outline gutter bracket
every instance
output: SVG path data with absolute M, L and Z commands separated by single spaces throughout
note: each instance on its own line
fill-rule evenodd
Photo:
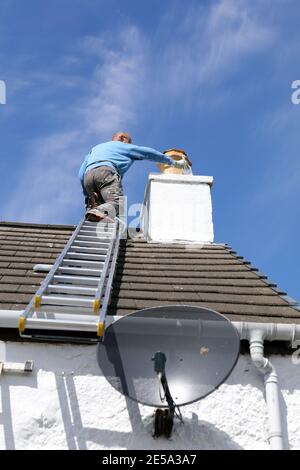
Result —
M 293 324 L 292 337 L 290 342 L 289 343 L 291 347 L 291 348 L 296 349 L 300 346 L 300 339 L 296 339 L 297 335 L 296 326 L 297 325 Z

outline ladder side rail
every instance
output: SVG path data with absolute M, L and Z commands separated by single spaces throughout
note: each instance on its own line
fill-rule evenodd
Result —
M 112 284 L 116 269 L 117 261 L 119 250 L 121 233 L 118 229 L 116 241 L 114 248 L 114 251 L 112 259 L 111 266 L 104 296 L 101 308 L 99 319 L 97 335 L 103 339 L 104 338 L 104 334 L 105 322 L 108 305 L 110 301 L 112 289 Z
M 112 253 L 116 238 L 118 234 L 118 223 L 116 220 L 113 234 L 111 238 L 109 246 L 104 264 L 102 270 L 94 300 L 94 312 L 97 313 L 100 307 L 100 301 L 102 294 L 110 262 L 112 255 Z
M 78 225 L 60 254 L 57 258 L 51 269 L 33 297 L 31 299 L 29 303 L 24 310 L 21 315 L 24 319 L 28 316 L 30 311 L 34 307 L 36 302 L 36 298 L 41 296 L 49 283 L 51 282 L 56 272 L 64 258 L 64 257 L 77 235 L 85 219 L 84 217 Z

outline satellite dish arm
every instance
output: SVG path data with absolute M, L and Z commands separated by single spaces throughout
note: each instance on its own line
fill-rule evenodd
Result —
M 159 381 L 162 386 L 164 393 L 164 397 L 161 396 L 161 401 L 166 400 L 168 404 L 169 412 L 165 417 L 163 426 L 164 430 L 163 431 L 166 437 L 170 437 L 172 430 L 174 417 L 174 413 L 183 424 L 182 416 L 179 407 L 175 403 L 170 392 L 166 375 L 165 370 L 166 357 L 164 353 L 160 351 L 155 353 L 153 358 L 154 364 L 154 369 L 157 374 Z
M 163 373 L 160 380 L 165 394 L 164 399 L 166 399 L 167 402 L 170 410 L 174 413 L 176 405 L 171 395 L 168 385 L 167 379 L 165 373 Z

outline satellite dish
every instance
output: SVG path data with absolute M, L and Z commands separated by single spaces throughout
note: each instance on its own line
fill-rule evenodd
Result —
M 226 317 L 212 310 L 198 307 L 176 305 L 144 309 L 125 316 L 112 323 L 105 331 L 104 341 L 98 344 L 97 357 L 98 363 L 106 378 L 114 388 L 126 396 L 142 404 L 160 408 L 170 407 L 169 400 L 176 407 L 189 404 L 205 397 L 219 387 L 227 378 L 236 364 L 239 355 L 240 339 L 236 329 Z

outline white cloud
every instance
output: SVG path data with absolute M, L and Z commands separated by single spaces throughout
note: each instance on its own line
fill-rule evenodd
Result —
M 276 35 L 272 28 L 263 24 L 259 16 L 260 8 L 254 8 L 255 3 L 244 0 L 223 0 L 216 2 L 212 2 L 210 7 L 205 8 L 200 3 L 189 8 L 174 32 L 174 41 L 163 51 L 161 69 L 166 71 L 168 78 L 164 80 L 169 91 L 175 96 L 180 97 L 183 93 L 199 91 L 199 86 L 208 86 L 212 83 L 221 83 L 227 77 L 231 75 L 242 65 L 242 61 L 252 55 L 264 51 L 274 43 Z M 173 17 L 168 21 L 174 21 Z

